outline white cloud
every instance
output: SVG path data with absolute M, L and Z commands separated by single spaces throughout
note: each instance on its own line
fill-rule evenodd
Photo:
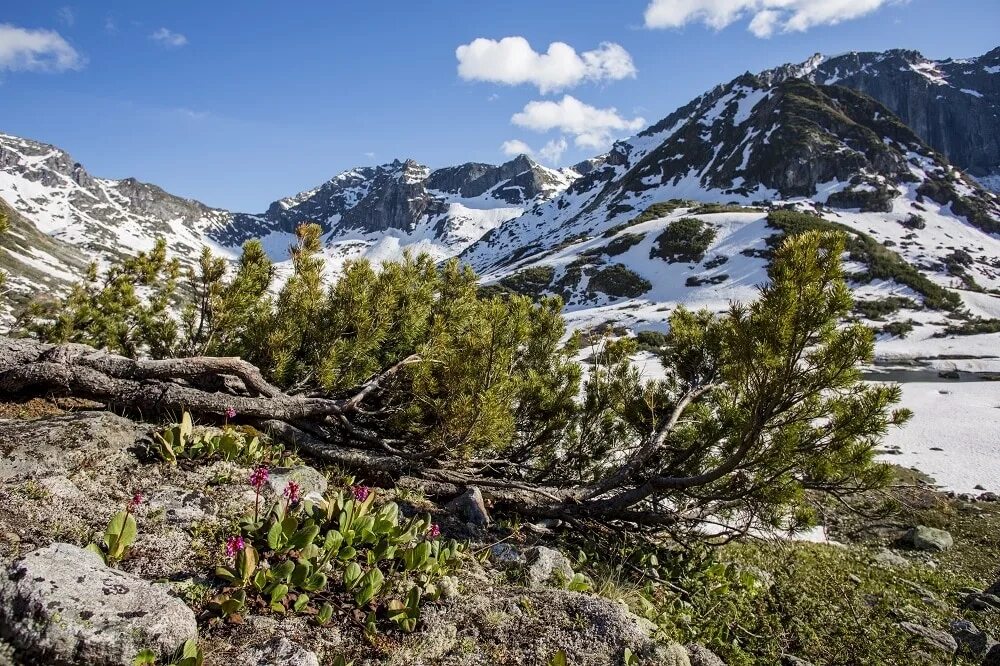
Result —
M 374 159 L 377 155 L 373 152 L 369 151 L 362 154 L 367 158 L 370 159 Z
M 76 17 L 73 8 L 69 6 L 63 6 L 57 10 L 57 19 L 68 27 L 74 26 Z
M 503 154 L 508 157 L 514 157 L 523 154 L 530 155 L 534 152 L 532 148 L 523 141 L 517 139 L 513 139 L 502 142 L 500 149 Z
M 182 34 L 176 33 L 164 27 L 161 27 L 150 35 L 150 39 L 168 47 L 182 47 L 188 43 L 187 37 Z
M 645 11 L 645 26 L 651 28 L 678 28 L 692 22 L 700 22 L 718 31 L 744 18 L 750 17 L 748 28 L 754 35 L 764 38 L 769 37 L 779 30 L 783 32 L 802 32 L 819 25 L 832 25 L 866 15 L 886 5 L 906 0 L 651 0 Z
M 563 154 L 568 149 L 568 143 L 564 136 L 548 141 L 539 151 L 539 155 L 547 161 L 553 164 L 558 165 Z
M 104 27 L 105 32 L 109 34 L 113 34 L 117 33 L 118 29 L 117 24 L 113 17 L 108 16 L 105 20 Z
M 543 94 L 572 87 L 586 81 L 618 80 L 636 76 L 636 69 L 629 53 L 618 44 L 604 42 L 595 50 L 579 53 L 570 45 L 560 42 L 551 42 L 546 53 L 537 53 L 524 37 L 514 36 L 497 40 L 478 38 L 456 49 L 459 76 L 466 80 L 485 81 L 509 85 L 530 84 L 537 86 Z
M 615 108 L 600 109 L 584 103 L 569 95 L 565 95 L 560 101 L 533 101 L 528 103 L 521 112 L 516 113 L 511 119 L 512 124 L 539 132 L 544 132 L 556 129 L 573 136 L 575 145 L 582 148 L 604 149 L 611 143 L 614 135 L 624 132 L 634 132 L 645 126 L 645 120 L 640 117 L 629 119 L 622 117 Z
M 61 71 L 81 69 L 86 63 L 86 59 L 80 54 L 57 32 L 48 30 L 33 30 L 21 28 L 10 24 L 0 24 L 0 71 Z

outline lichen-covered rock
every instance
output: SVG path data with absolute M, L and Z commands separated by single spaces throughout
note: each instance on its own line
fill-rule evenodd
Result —
M 605 598 L 556 589 L 534 590 L 502 587 L 487 590 L 424 608 L 422 631 L 407 638 L 387 663 L 394 665 L 483 666 L 502 663 L 521 664 L 547 664 L 559 650 L 565 651 L 568 664 L 588 666 L 617 666 L 623 663 L 624 649 L 628 648 L 645 663 L 689 666 L 687 651 L 678 644 L 663 646 L 650 639 L 648 625 L 620 605 Z
M 204 520 L 215 513 L 215 508 L 210 500 L 202 492 L 174 487 L 165 487 L 157 490 L 151 495 L 148 502 L 149 508 L 152 512 L 162 511 L 166 522 L 185 525 L 197 521 Z
M 563 554 L 557 550 L 538 545 L 527 553 L 527 560 L 529 564 L 525 572 L 528 586 L 532 588 L 547 587 L 564 587 L 574 578 L 574 572 L 571 561 Z
M 704 646 L 697 644 L 689 644 L 685 646 L 687 651 L 691 666 L 726 666 L 725 662 L 713 652 Z
M 142 430 L 133 422 L 108 412 L 79 412 L 33 420 L 0 420 L 0 483 L 36 479 L 52 474 L 80 468 L 133 445 Z
M 96 554 L 68 544 L 56 543 L 31 553 L 14 563 L 0 585 L 0 631 L 5 639 L 39 663 L 99 666 L 130 666 L 139 651 L 147 648 L 166 657 L 185 641 L 198 635 L 194 613 L 180 600 L 171 596 L 162 588 L 124 572 L 106 567 Z
M 906 540 L 916 549 L 928 551 L 944 551 L 950 549 L 953 545 L 953 539 L 950 533 L 944 530 L 925 526 L 916 526 L 910 530 L 907 534 Z
M 329 486 L 326 477 L 314 468 L 307 466 L 299 466 L 290 468 L 274 468 L 269 470 L 268 485 L 272 493 L 277 496 L 281 496 L 289 481 L 295 482 L 299 486 L 302 498 L 307 499 L 321 498 Z
M 245 661 L 246 666 L 319 666 L 319 661 L 316 654 L 296 644 L 284 637 L 280 637 L 273 640 L 251 653 Z

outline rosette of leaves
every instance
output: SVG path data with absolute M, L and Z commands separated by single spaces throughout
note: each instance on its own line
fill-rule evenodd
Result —
M 192 460 L 220 458 L 227 461 L 236 461 L 244 463 L 257 463 L 273 453 L 267 444 L 262 442 L 258 433 L 252 429 L 236 428 L 230 425 L 225 426 L 221 433 L 195 434 L 190 414 L 184 411 L 180 422 L 154 434 L 154 451 L 161 459 L 175 465 L 180 458 Z
M 406 633 L 416 629 L 422 604 L 440 598 L 439 579 L 459 565 L 460 549 L 454 540 L 446 542 L 430 535 L 430 516 L 415 516 L 404 520 L 395 502 L 376 506 L 376 492 L 360 501 L 339 491 L 320 500 L 290 506 L 283 500 L 276 501 L 262 521 L 243 523 L 247 545 L 236 557 L 231 566 L 220 566 L 215 573 L 229 586 L 209 606 L 220 615 L 228 616 L 250 607 L 281 613 L 294 612 L 309 614 L 320 626 L 331 622 L 336 614 L 362 618 L 368 630 L 375 630 L 380 620 L 387 620 Z

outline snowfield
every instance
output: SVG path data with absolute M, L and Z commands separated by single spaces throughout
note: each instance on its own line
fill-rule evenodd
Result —
M 984 489 L 1000 493 L 1000 381 L 915 381 L 902 383 L 903 396 L 902 405 L 914 410 L 914 418 L 902 428 L 890 432 L 883 442 L 884 448 L 898 447 L 899 454 L 881 456 L 885 461 L 906 467 L 912 467 L 933 477 L 939 486 L 958 492 L 979 494 Z

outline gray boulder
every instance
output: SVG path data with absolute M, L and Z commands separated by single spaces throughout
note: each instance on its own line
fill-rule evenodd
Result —
M 928 647 L 945 652 L 950 655 L 956 654 L 958 648 L 958 644 L 955 638 L 951 634 L 935 629 L 909 622 L 903 622 L 899 624 L 903 630 L 920 639 Z
M 725 662 L 708 648 L 698 644 L 687 644 L 686 648 L 691 666 L 726 666 Z
M 245 662 L 246 666 L 319 666 L 319 661 L 316 654 L 294 643 L 286 638 L 282 637 L 272 640 L 260 648 L 251 652 Z
M 533 547 L 526 556 L 529 564 L 526 570 L 527 585 L 532 588 L 547 587 L 565 587 L 573 578 L 575 573 L 570 560 L 559 551 L 542 546 Z
M 1000 666 L 1000 643 L 991 648 L 982 661 L 981 666 Z
M 950 549 L 953 545 L 953 539 L 950 533 L 944 530 L 925 526 L 916 526 L 907 533 L 906 540 L 916 549 L 928 551 L 944 551 Z
M 7 575 L 0 583 L 0 632 L 12 645 L 38 661 L 30 663 L 83 664 L 90 666 L 130 666 L 138 652 L 147 648 L 162 656 L 169 656 L 185 641 L 198 635 L 194 613 L 180 600 L 171 596 L 162 588 L 124 572 L 106 567 L 96 554 L 69 544 L 56 543 L 30 553 L 12 565 Z
M 464 521 L 478 527 L 488 526 L 492 522 L 485 505 L 481 490 L 476 487 L 470 487 L 467 491 L 447 504 L 446 509 Z

